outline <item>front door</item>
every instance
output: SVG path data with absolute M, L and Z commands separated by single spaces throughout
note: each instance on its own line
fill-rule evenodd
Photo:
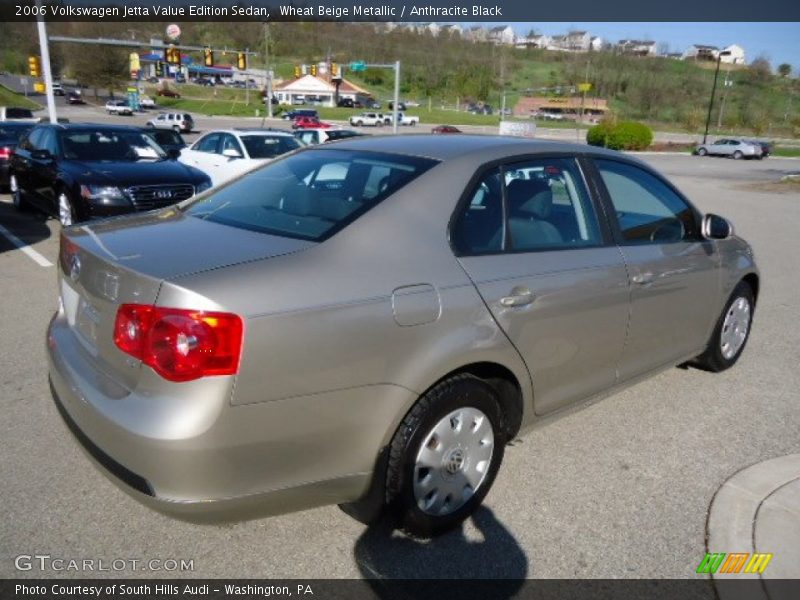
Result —
M 649 171 L 626 162 L 596 158 L 595 163 L 614 213 L 613 226 L 629 271 L 631 286 L 631 310 L 628 339 L 620 366 L 620 380 L 626 379 L 701 351 L 709 339 L 719 304 L 720 282 L 719 256 L 714 242 L 703 238 L 700 231 L 700 215 L 681 195 L 662 179 Z
M 500 166 L 489 170 L 469 194 L 469 199 L 454 224 L 451 236 L 463 267 L 476 286 L 496 321 L 521 354 L 532 375 L 535 413 L 543 414 L 592 395 L 614 384 L 617 365 L 624 347 L 629 297 L 626 270 L 619 250 L 611 241 L 610 234 L 601 224 L 596 208 L 583 184 L 581 170 L 573 159 L 558 158 L 546 159 L 538 158 Z

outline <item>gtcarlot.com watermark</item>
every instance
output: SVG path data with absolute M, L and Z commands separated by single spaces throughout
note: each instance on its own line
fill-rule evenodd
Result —
M 19 571 L 64 572 L 116 572 L 129 571 L 170 572 L 191 572 L 195 570 L 194 559 L 168 559 L 154 558 L 150 559 L 130 558 L 115 558 L 111 559 L 99 558 L 82 558 L 60 557 L 47 554 L 22 554 L 15 557 L 14 562 L 15 568 Z

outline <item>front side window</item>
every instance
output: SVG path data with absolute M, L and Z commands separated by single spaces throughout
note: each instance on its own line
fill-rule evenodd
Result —
M 594 159 L 613 204 L 622 237 L 626 243 L 640 244 L 645 243 L 666 243 L 697 239 L 699 233 L 696 216 L 692 208 L 661 179 L 636 166 L 621 162 L 599 159 Z
M 521 252 L 580 248 L 601 245 L 603 241 L 596 213 L 585 188 L 577 165 L 573 159 L 539 159 L 506 165 L 489 171 L 476 185 L 455 224 L 453 231 L 454 245 L 459 252 L 466 254 L 496 253 L 502 251 Z
M 436 161 L 424 158 L 378 153 L 341 150 L 318 150 L 314 149 L 288 156 L 249 173 L 186 205 L 183 210 L 194 217 L 244 229 L 304 240 L 323 241 L 434 166 Z

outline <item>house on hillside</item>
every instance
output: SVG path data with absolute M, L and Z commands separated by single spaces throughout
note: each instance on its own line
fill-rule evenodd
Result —
M 601 37 L 597 36 L 593 36 L 590 40 L 590 51 L 599 51 L 603 50 L 604 46 L 604 41 Z
M 545 35 L 534 35 L 530 36 L 517 38 L 515 45 L 518 48 L 534 48 L 545 49 L 550 43 L 550 37 Z
M 617 51 L 623 54 L 638 56 L 655 56 L 657 53 L 657 46 L 655 41 L 645 40 L 623 39 L 618 42 L 615 47 Z
M 473 26 L 465 33 L 465 37 L 474 42 L 483 42 L 488 40 L 488 31 L 484 27 L 478 26 Z
M 289 105 L 307 102 L 330 107 L 335 106 L 336 86 L 329 78 L 307 74 L 295 79 L 286 81 L 274 87 L 274 94 L 280 104 Z M 339 84 L 338 99 L 362 100 L 373 97 L 368 91 L 345 79 L 341 79 Z
M 582 98 L 578 96 L 565 97 L 553 96 L 529 96 L 520 98 L 513 110 L 514 116 L 531 118 L 548 114 L 558 114 L 565 118 L 577 120 L 582 112 L 584 119 L 595 120 L 600 118 L 609 111 L 607 100 L 600 98 Z
M 719 49 L 715 46 L 695 44 L 686 49 L 683 54 L 683 60 L 709 61 L 716 61 L 719 56 Z
M 514 45 L 516 37 L 513 28 L 510 26 L 499 26 L 490 29 L 488 33 L 488 40 L 497 45 Z
M 585 31 L 571 31 L 564 35 L 552 36 L 548 49 L 552 50 L 570 52 L 588 52 L 591 47 L 591 36 Z
M 723 49 L 721 53 L 720 60 L 723 63 L 742 65 L 746 64 L 745 50 L 741 47 L 735 44 L 733 44 Z
M 441 26 L 440 30 L 440 34 L 446 37 L 461 37 L 463 32 L 461 26 L 457 24 L 446 24 Z

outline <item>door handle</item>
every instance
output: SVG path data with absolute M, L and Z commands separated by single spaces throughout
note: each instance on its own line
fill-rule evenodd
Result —
M 640 273 L 632 277 L 632 282 L 639 285 L 646 285 L 652 283 L 654 279 L 653 273 L 649 272 Z
M 515 307 L 524 306 L 532 303 L 535 298 L 534 294 L 528 288 L 514 288 L 509 296 L 504 297 L 500 299 L 500 304 L 505 307 Z

